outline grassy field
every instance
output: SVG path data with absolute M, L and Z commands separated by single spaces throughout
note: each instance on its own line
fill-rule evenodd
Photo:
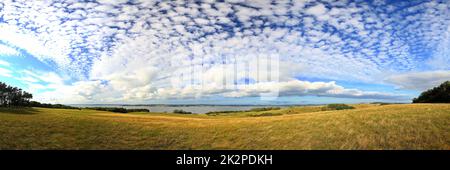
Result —
M 134 113 L 124 114 L 90 110 L 75 110 L 32 108 L 0 108 L 0 149 L 446 149 L 450 149 L 450 104 L 414 104 L 392 105 L 352 105 L 357 109 L 323 111 L 322 107 L 317 106 L 305 107 L 295 107 L 259 112 L 245 112 L 213 115 L 185 115 L 161 113 Z

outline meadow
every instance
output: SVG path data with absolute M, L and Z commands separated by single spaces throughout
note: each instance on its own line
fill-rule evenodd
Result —
M 450 149 L 450 104 L 393 104 L 389 105 L 371 104 L 352 105 L 355 109 L 343 110 L 327 110 L 320 106 L 293 107 L 271 110 L 226 113 L 209 115 L 203 114 L 182 114 L 145 112 L 119 113 L 86 109 L 25 108 L 0 108 L 0 149 L 270 149 L 376 149 Z

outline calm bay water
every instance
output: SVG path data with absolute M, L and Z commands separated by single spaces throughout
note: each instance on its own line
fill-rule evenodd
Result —
M 200 105 L 182 106 L 160 105 L 150 105 L 148 106 L 142 105 L 136 106 L 138 105 L 72 105 L 70 106 L 79 107 L 114 107 L 118 108 L 135 109 L 149 109 L 151 113 L 152 112 L 164 112 L 171 113 L 175 110 L 183 110 L 189 112 L 202 114 L 204 113 L 216 111 L 240 111 L 249 110 L 254 108 L 271 107 L 288 107 L 286 106 L 269 106 L 265 105 L 245 106 L 231 106 L 209 105 Z

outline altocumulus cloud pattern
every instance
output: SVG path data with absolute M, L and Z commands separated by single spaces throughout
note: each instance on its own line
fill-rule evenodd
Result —
M 416 93 L 450 78 L 450 4 L 449 0 L 437 1 L 344 1 L 286 0 L 269 1 L 265 0 L 185 1 L 121 0 L 66 0 L 62 1 L 40 0 L 35 1 L 17 0 L 0 0 L 0 74 L 3 78 L 20 80 L 24 88 L 35 92 L 38 99 L 43 101 L 69 103 L 98 102 L 138 102 L 161 99 L 205 98 L 212 97 L 231 98 L 255 97 L 276 88 L 280 97 L 299 96 L 314 96 L 342 98 L 406 101 L 413 97 L 410 92 Z M 233 88 L 225 88 L 220 85 L 224 82 L 223 74 L 233 71 L 232 63 L 237 61 L 252 62 L 255 56 L 276 55 L 279 63 L 278 81 L 259 82 L 253 73 L 237 73 Z M 17 63 L 6 59 L 28 55 L 53 69 L 42 71 L 15 67 Z M 178 78 L 184 74 L 189 74 L 200 69 L 202 76 L 193 76 L 187 80 Z

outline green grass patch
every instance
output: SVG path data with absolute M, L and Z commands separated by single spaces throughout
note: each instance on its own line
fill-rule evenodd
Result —
M 321 109 L 324 111 L 331 110 L 342 110 L 351 109 L 355 109 L 355 107 L 344 104 L 329 104 L 325 106 Z
M 278 107 L 263 107 L 261 108 L 254 108 L 249 110 L 239 111 L 216 111 L 205 113 L 205 114 L 210 116 L 227 115 L 234 115 L 241 114 L 250 115 L 250 116 L 254 114 L 246 114 L 249 112 L 261 112 L 275 110 L 279 110 L 282 108 Z
M 249 115 L 252 117 L 258 117 L 271 116 L 275 116 L 284 115 L 282 113 L 278 113 L 268 112 L 263 112 L 265 113 L 255 114 Z
M 180 109 L 177 109 L 173 111 L 173 113 L 178 114 L 192 114 L 192 112 L 188 112 Z
M 282 108 L 278 107 L 264 107 L 262 108 L 257 108 L 251 109 L 248 111 L 253 112 L 257 112 L 266 111 L 275 110 L 279 110 Z

